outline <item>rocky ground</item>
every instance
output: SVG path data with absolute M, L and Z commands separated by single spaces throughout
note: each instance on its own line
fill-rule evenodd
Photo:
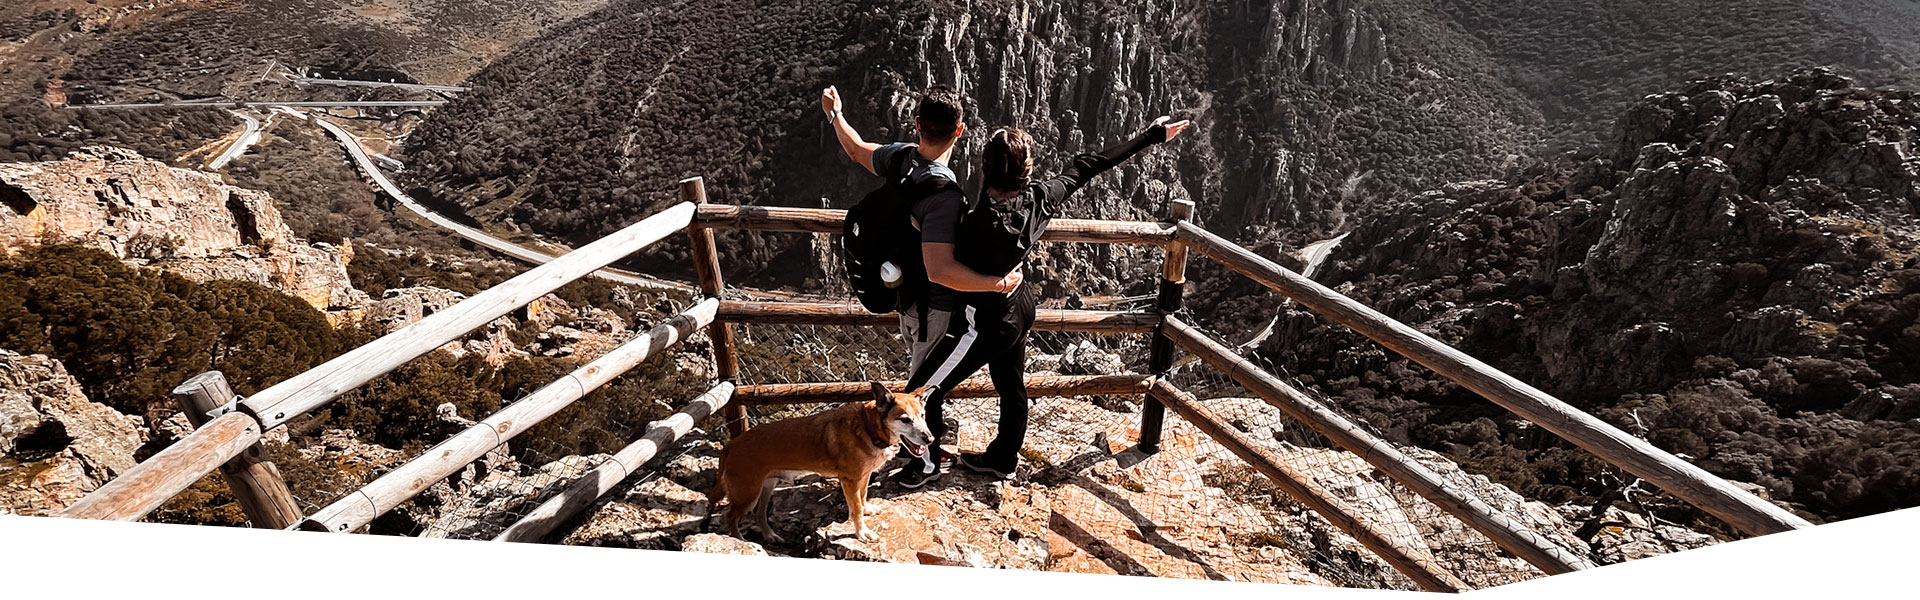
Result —
M 324 312 L 336 327 L 377 335 L 389 334 L 467 299 L 467 294 L 417 283 L 417 272 L 381 273 L 381 283 L 412 282 L 408 287 L 386 287 L 373 299 L 353 285 L 354 246 L 306 242 L 290 232 L 268 194 L 225 184 L 212 174 L 169 166 L 122 149 L 102 147 L 60 161 L 0 164 L 0 256 L 47 244 L 78 244 L 97 248 L 131 267 L 170 271 L 195 281 L 236 280 L 257 283 L 300 300 L 292 304 Z M 0 477 L 6 478 L 0 508 L 19 514 L 53 513 L 191 430 L 162 394 L 129 416 L 90 400 L 59 359 L 0 348 Z M 599 356 L 634 335 L 660 309 L 653 296 L 607 287 L 605 299 L 586 292 L 545 296 L 443 348 L 452 362 L 471 355 L 494 368 L 532 364 L 522 359 L 553 359 L 561 366 Z M 419 448 L 381 447 L 348 430 L 291 432 L 285 427 L 268 433 L 271 452 L 291 474 L 303 502 L 322 504 L 402 462 Z M 211 479 L 162 512 L 159 518 L 179 522 L 239 522 L 238 514 Z M 63 333 L 47 353 L 104 353 L 84 335 Z M 370 246 L 364 260 L 387 257 L 388 250 Z M 220 352 L 250 352 L 243 338 Z M 254 373 L 230 372 L 238 387 Z M 521 467 L 509 460 L 494 471 L 515 472 Z M 42 307 L 16 305 L 29 318 Z M 436 391 L 428 386 L 402 389 L 421 394 Z M 21 315 L 7 312 L 9 332 Z M 462 381 L 469 390 L 485 382 Z M 431 443 L 434 439 L 406 440 L 412 444 Z
M 696 435 L 649 473 L 628 482 L 595 507 L 561 540 L 564 544 L 799 556 L 834 559 L 1301 584 L 1408 588 L 1412 584 L 1320 517 L 1287 500 L 1223 448 L 1182 421 L 1171 421 L 1162 452 L 1149 456 L 1128 447 L 1137 434 L 1137 413 L 1109 411 L 1085 399 L 1036 399 L 1022 467 L 1011 482 L 953 471 L 918 491 L 876 482 L 867 523 L 880 537 L 871 543 L 852 537 L 838 483 L 809 476 L 780 489 L 774 497 L 770 523 L 788 542 L 769 545 L 749 526 L 746 541 L 725 536 L 718 510 L 705 499 L 717 469 L 717 445 L 710 436 Z M 1416 546 L 1425 548 L 1475 587 L 1488 587 L 1541 575 L 1345 452 L 1296 446 L 1275 440 L 1283 422 L 1274 408 L 1251 398 L 1218 398 L 1207 405 L 1269 443 L 1268 447 Z M 1607 563 L 1714 543 L 1710 537 L 1615 510 L 1593 520 L 1583 507 L 1556 508 L 1527 500 L 1432 453 L 1411 449 L 1411 453 L 1452 482 L 1474 491 L 1515 519 Z M 990 400 L 958 401 L 950 414 L 959 414 L 958 448 L 982 448 L 992 434 Z M 1577 532 L 1586 521 L 1605 524 L 1588 532 Z

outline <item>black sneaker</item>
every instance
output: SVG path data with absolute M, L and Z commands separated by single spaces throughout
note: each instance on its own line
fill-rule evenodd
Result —
M 1003 480 L 1012 478 L 1014 474 L 1012 467 L 1004 470 L 988 466 L 983 453 L 960 453 L 957 463 L 959 466 L 973 472 L 987 474 Z
M 937 463 L 937 467 L 943 470 L 955 465 L 955 459 L 954 455 L 940 450 L 936 447 L 930 446 L 925 452 L 934 456 Z M 900 459 L 905 459 L 911 462 L 919 462 L 921 458 L 913 454 L 902 445 L 896 454 L 895 458 Z
M 908 489 L 917 489 L 939 476 L 941 471 L 938 467 L 932 467 L 927 461 L 915 459 L 888 477 L 890 480 Z

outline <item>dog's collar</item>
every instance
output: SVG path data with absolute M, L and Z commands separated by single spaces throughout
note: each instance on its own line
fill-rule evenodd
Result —
M 870 438 L 870 440 L 875 447 L 884 449 L 893 445 L 889 443 L 885 440 L 883 428 L 873 421 L 869 408 L 863 406 L 860 411 L 863 424 L 863 430 Z

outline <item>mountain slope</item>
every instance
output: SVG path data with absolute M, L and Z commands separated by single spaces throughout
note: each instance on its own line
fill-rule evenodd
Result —
M 887 142 L 908 137 L 912 95 L 930 82 L 952 83 L 973 100 L 975 134 L 1012 122 L 1037 134 L 1043 171 L 1059 168 L 1071 153 L 1116 141 L 1157 114 L 1196 119 L 1195 134 L 1105 177 L 1069 211 L 1078 217 L 1149 218 L 1171 197 L 1195 198 L 1203 224 L 1246 240 L 1312 241 L 1351 227 L 1347 216 L 1378 201 L 1453 181 L 1503 175 L 1540 152 L 1591 141 L 1600 121 L 1630 100 L 1697 76 L 1732 71 L 1770 76 L 1783 68 L 1834 63 L 1877 78 L 1898 64 L 1867 32 L 1792 0 L 1741 3 L 1701 0 L 1650 7 L 1552 1 L 1508 8 L 1474 0 L 1243 0 L 1211 4 L 1115 3 L 1098 0 L 943 2 L 848 0 L 792 5 L 727 1 L 696 3 L 626 0 L 575 21 L 474 76 L 475 93 L 437 113 L 407 145 L 413 184 L 487 222 L 509 223 L 579 244 L 672 203 L 675 180 L 699 174 L 720 202 L 843 207 L 874 183 L 841 157 L 817 108 L 817 89 L 834 83 L 851 102 L 848 117 L 870 137 Z M 1056 285 L 1049 295 L 1138 291 L 1147 268 L 1126 250 L 1053 249 L 1038 268 Z M 729 268 L 766 286 L 826 274 L 792 238 L 738 235 Z M 643 269 L 684 269 L 674 250 L 640 260 Z M 969 140 L 956 151 L 955 166 L 964 179 L 978 143 Z
M 1375 207 L 1336 252 L 1322 281 L 1435 336 L 1725 477 L 1753 483 L 1825 520 L 1905 508 L 1920 496 L 1920 271 L 1920 161 L 1906 154 L 1920 133 L 1920 112 L 1910 91 L 1868 91 L 1828 71 L 1806 71 L 1774 81 L 1716 78 L 1646 99 L 1624 115 L 1610 144 L 1505 181 L 1463 183 Z M 1623 484 L 1612 470 L 1456 386 L 1322 319 L 1224 286 L 1201 283 L 1190 303 L 1211 308 L 1221 325 L 1279 311 L 1284 315 L 1261 355 L 1302 373 L 1348 409 L 1422 447 L 1445 448 L 1534 498 L 1596 497 Z

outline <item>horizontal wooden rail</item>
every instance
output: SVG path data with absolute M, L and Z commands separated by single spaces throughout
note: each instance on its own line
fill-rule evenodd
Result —
M 622 449 L 592 470 L 576 479 L 560 492 L 543 503 L 497 536 L 494 541 L 521 542 L 538 542 L 546 538 L 559 526 L 575 516 L 643 467 L 663 450 L 676 442 L 697 424 L 727 405 L 735 390 L 734 383 L 724 382 L 695 398 L 668 418 L 650 423 L 645 433 L 636 441 Z
M 867 382 L 832 382 L 826 383 L 774 384 L 741 386 L 735 393 L 737 404 L 744 406 L 852 402 L 873 398 L 871 384 Z M 1027 395 L 1032 398 L 1143 394 L 1149 390 L 1150 378 L 1144 375 L 1123 374 L 1099 376 L 1026 376 L 1025 381 Z M 989 378 L 982 376 L 964 380 L 944 397 L 948 399 L 990 397 L 998 395 Z M 905 393 L 906 380 L 881 382 L 892 392 Z
M 855 304 L 726 301 L 721 304 L 718 319 L 724 322 L 771 325 L 776 324 L 790 325 L 799 324 L 841 326 L 898 327 L 898 318 L 895 313 L 874 314 Z M 1157 329 L 1160 317 L 1156 313 L 1049 309 L 1037 311 L 1034 329 L 1044 331 L 1064 331 L 1119 334 L 1128 333 L 1153 333 Z
M 486 290 L 454 306 L 441 311 L 260 392 L 245 401 L 241 406 L 268 429 L 326 404 L 339 395 L 454 340 L 569 283 L 586 276 L 687 227 L 694 213 L 693 205 L 684 202 Z
M 1449 487 L 1440 476 L 1414 461 L 1390 444 L 1372 435 L 1337 413 L 1192 328 L 1177 318 L 1169 317 L 1162 332 L 1170 339 L 1293 418 L 1327 437 L 1336 445 L 1359 456 L 1388 476 L 1488 537 L 1501 547 L 1551 575 L 1591 568 L 1593 564 L 1581 556 L 1545 538 L 1524 525 L 1512 521 L 1480 499 Z
M 1437 563 L 1427 549 L 1397 540 L 1372 520 L 1359 516 L 1359 512 L 1337 496 L 1321 487 L 1311 476 L 1292 467 L 1237 429 L 1226 424 L 1192 397 L 1163 380 L 1154 380 L 1151 391 L 1155 398 L 1271 480 L 1289 496 L 1305 505 L 1351 536 L 1429 592 L 1461 592 L 1467 585 Z
M 697 221 L 714 228 L 803 233 L 842 233 L 846 210 L 831 209 L 705 204 L 698 208 Z M 1109 220 L 1055 219 L 1041 238 L 1045 241 L 1161 245 L 1169 243 L 1174 237 L 1173 227 L 1167 223 Z
M 356 530 L 459 470 L 659 352 L 674 345 L 712 323 L 719 300 L 707 299 L 629 342 L 458 433 L 419 456 L 300 522 L 299 529 L 311 531 L 346 532 Z
M 207 422 L 200 428 L 97 489 L 57 515 L 70 518 L 129 521 L 140 519 L 198 480 L 248 449 L 260 440 L 262 430 L 251 416 L 233 411 Z
M 1189 247 L 1255 280 L 1315 312 L 1345 326 L 1495 402 L 1501 406 L 1751 534 L 1759 536 L 1813 526 L 1809 522 L 1663 450 L 1656 447 L 1417 330 L 1194 225 L 1184 222 L 1177 224 L 1179 239 Z

